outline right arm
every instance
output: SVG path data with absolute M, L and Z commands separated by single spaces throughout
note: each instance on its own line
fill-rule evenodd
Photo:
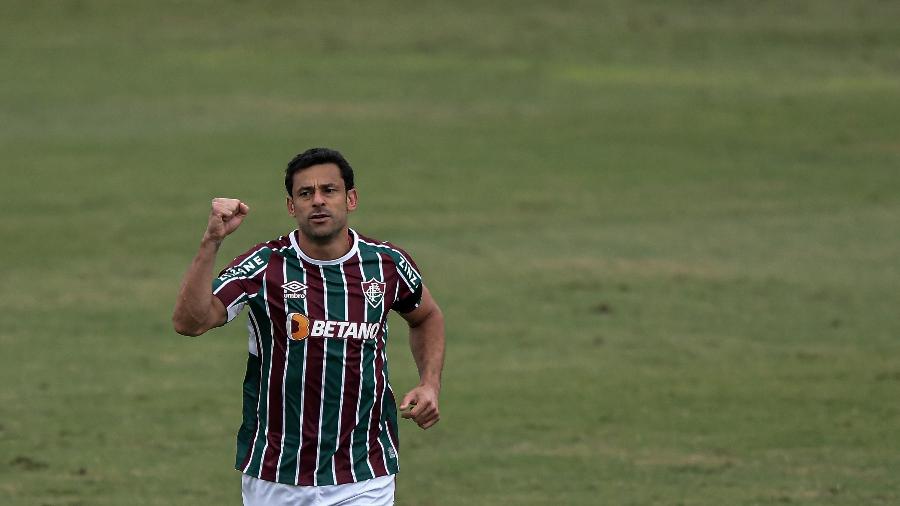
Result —
M 198 251 L 184 276 L 174 310 L 172 320 L 175 331 L 185 336 L 198 336 L 213 328 L 224 325 L 227 315 L 225 306 L 212 292 L 213 271 L 217 252 L 224 238 L 238 228 L 249 211 L 249 207 L 238 199 L 216 198 L 212 202 L 207 228 L 204 234 Z

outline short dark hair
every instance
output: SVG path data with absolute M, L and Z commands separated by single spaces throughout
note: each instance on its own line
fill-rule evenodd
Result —
M 332 163 L 338 166 L 347 191 L 354 188 L 354 175 L 353 170 L 349 163 L 339 151 L 327 148 L 319 147 L 309 149 L 295 156 L 288 164 L 285 173 L 285 186 L 289 197 L 292 193 L 293 177 L 295 173 L 312 166 L 322 164 Z

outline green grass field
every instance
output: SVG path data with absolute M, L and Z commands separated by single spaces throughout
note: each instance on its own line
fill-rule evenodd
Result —
M 399 243 L 413 253 L 448 320 L 448 342 L 440 425 L 426 433 L 405 422 L 397 505 L 900 505 L 900 51 L 900 3 L 883 1 L 616 1 L 372 2 L 125 2 L 25 0 L 0 2 L 0 229 L 3 284 L 0 299 L 0 505 L 238 505 L 239 475 L 231 469 L 247 343 L 241 322 L 193 339 L 177 336 L 169 320 L 181 275 L 194 254 L 212 196 L 237 196 L 252 205 L 251 216 L 223 247 L 220 265 L 252 244 L 289 231 L 280 172 L 294 153 L 319 144 L 342 149 L 356 168 L 362 204 L 351 223 L 366 234 Z M 391 370 L 394 389 L 403 393 L 417 381 L 400 319 L 392 331 Z

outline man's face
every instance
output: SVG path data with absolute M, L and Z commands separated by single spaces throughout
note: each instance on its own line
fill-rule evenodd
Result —
M 292 195 L 287 198 L 288 211 L 296 220 L 300 231 L 307 239 L 319 243 L 327 243 L 340 235 L 347 228 L 347 215 L 357 207 L 357 194 L 355 188 L 347 191 L 338 166 L 331 163 L 327 163 L 308 167 L 297 172 L 293 176 Z

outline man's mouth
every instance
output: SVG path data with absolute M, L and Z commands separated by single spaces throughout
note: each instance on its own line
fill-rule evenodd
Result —
M 330 216 L 330 215 L 326 213 L 314 213 L 309 216 L 310 221 L 317 222 L 322 222 L 331 217 Z

